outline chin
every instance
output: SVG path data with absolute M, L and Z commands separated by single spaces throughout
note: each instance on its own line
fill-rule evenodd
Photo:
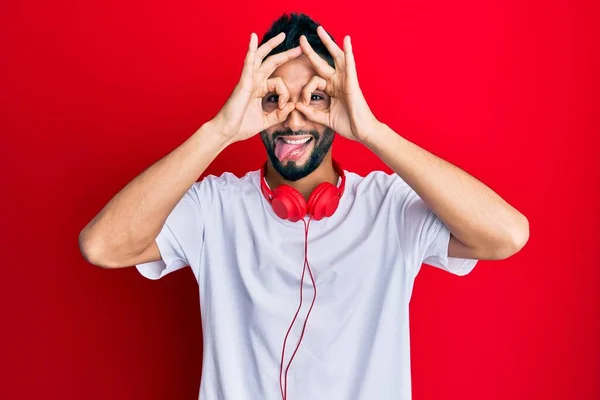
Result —
M 273 153 L 270 157 L 271 162 L 275 170 L 287 181 L 291 181 L 293 182 L 301 179 L 309 175 L 320 166 L 323 160 L 324 156 L 320 156 L 317 152 L 313 151 L 305 160 L 291 161 L 287 161 L 283 164 Z
M 287 181 L 296 181 L 301 179 L 309 175 L 317 168 L 310 168 L 307 161 L 301 164 L 297 164 L 296 161 L 288 161 L 284 166 L 276 157 L 274 161 L 273 158 L 271 161 L 276 171 Z

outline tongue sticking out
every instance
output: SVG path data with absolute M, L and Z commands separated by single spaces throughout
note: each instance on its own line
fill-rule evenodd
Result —
M 307 146 L 311 141 L 311 139 L 305 143 L 297 144 L 290 144 L 279 138 L 277 138 L 275 146 L 275 154 L 280 161 L 282 161 L 286 158 L 293 152 L 297 150 L 300 150 Z

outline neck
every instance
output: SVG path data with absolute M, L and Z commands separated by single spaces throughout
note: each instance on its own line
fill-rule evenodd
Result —
M 267 163 L 265 174 L 265 178 L 270 188 L 274 189 L 281 184 L 285 184 L 293 187 L 300 192 L 305 199 L 308 200 L 309 196 L 318 185 L 323 182 L 329 182 L 337 186 L 339 175 L 333 167 L 331 155 L 329 153 L 323 160 L 319 167 L 307 176 L 296 181 L 287 181 L 275 170 L 270 160 Z

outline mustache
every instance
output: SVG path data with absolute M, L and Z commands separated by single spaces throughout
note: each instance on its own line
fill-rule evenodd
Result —
M 316 142 L 319 139 L 320 135 L 317 130 L 303 130 L 295 131 L 289 128 L 285 130 L 275 131 L 272 135 L 272 141 L 275 142 L 279 137 L 284 136 L 299 136 L 312 135 Z

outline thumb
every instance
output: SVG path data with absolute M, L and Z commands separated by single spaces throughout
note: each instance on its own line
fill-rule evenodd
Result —
M 301 102 L 295 103 L 295 108 L 303 114 L 308 119 L 314 122 L 324 125 L 329 126 L 329 117 L 328 113 L 321 111 L 305 105 Z

